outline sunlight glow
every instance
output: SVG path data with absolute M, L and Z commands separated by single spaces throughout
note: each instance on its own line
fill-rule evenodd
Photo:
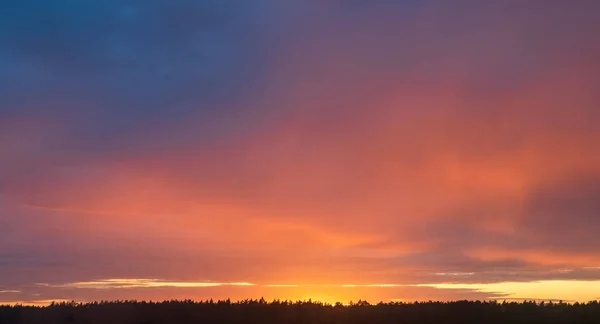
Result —
M 283 288 L 294 287 L 299 287 L 299 285 L 293 284 L 267 284 L 262 286 L 267 287 L 279 287 Z
M 497 293 L 506 294 L 506 299 L 525 299 L 548 300 L 578 301 L 580 302 L 594 300 L 598 299 L 598 291 L 600 291 L 600 281 L 555 280 L 548 280 L 544 281 L 520 282 L 512 282 L 472 284 L 453 283 L 437 284 L 419 284 L 414 286 L 423 287 L 432 287 L 440 289 L 466 289 L 489 293 Z
M 15 306 L 19 305 L 22 306 L 47 306 L 54 302 L 56 303 L 67 302 L 71 302 L 71 300 L 67 299 L 49 299 L 45 300 L 41 300 L 21 301 L 0 301 L 0 305 L 4 305 Z
M 260 284 L 245 282 L 180 281 L 173 281 L 158 279 L 123 278 L 119 279 L 107 279 L 57 284 L 37 283 L 38 286 L 57 288 L 97 289 L 101 290 L 116 289 L 177 288 L 226 287 L 236 286 L 256 288 L 243 293 L 252 295 L 286 299 L 312 299 L 326 302 L 345 301 L 362 299 L 376 302 L 380 301 L 369 297 L 376 291 L 380 293 L 385 289 L 389 297 L 382 300 L 393 300 L 401 297 L 396 295 L 415 287 L 429 287 L 441 292 L 461 291 L 461 293 L 479 293 L 481 298 L 487 299 L 514 300 L 561 300 L 568 302 L 597 300 L 600 289 L 600 281 L 556 280 L 521 282 L 482 283 L 445 283 L 423 284 L 392 284 L 388 283 L 366 284 Z M 427 296 L 410 293 L 409 298 L 416 300 L 421 300 Z M 276 293 L 268 292 L 267 288 L 281 289 Z M 4 290 L 0 293 L 21 292 L 17 290 Z M 451 276 L 468 274 L 456 274 L 450 273 L 445 275 Z
M 395 284 L 345 284 L 340 286 L 345 287 L 404 287 L 409 286 L 411 285 Z

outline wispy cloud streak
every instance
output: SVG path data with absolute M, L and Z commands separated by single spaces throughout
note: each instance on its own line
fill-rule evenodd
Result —
M 177 288 L 192 288 L 211 287 L 234 286 L 254 286 L 255 284 L 244 282 L 232 282 L 226 283 L 222 282 L 182 281 L 167 281 L 156 279 L 102 279 L 104 280 L 92 281 L 87 281 L 59 284 L 38 283 L 39 286 L 58 288 L 70 288 L 93 289 L 118 289 L 141 288 L 160 288 L 164 287 Z

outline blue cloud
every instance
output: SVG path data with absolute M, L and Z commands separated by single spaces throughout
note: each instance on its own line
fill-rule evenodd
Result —
M 263 6 L 243 2 L 226 4 L 221 1 L 57 1 L 5 1 L 0 10 L 0 72 L 3 87 L 0 91 L 0 116 L 37 115 L 52 115 L 78 136 L 80 145 L 116 145 L 115 140 L 143 127 L 148 130 L 161 124 L 195 115 L 235 114 L 236 104 L 261 83 L 268 57 L 267 39 L 261 29 Z

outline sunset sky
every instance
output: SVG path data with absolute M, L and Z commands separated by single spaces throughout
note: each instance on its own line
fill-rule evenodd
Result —
M 405 1 L 295 0 L 217 1 L 149 0 L 0 0 L 0 303 L 44 303 L 49 300 L 261 298 L 309 299 L 331 302 L 356 300 L 555 299 L 584 301 L 600 299 L 600 0 Z

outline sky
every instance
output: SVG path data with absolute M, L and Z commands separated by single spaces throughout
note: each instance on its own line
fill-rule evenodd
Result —
M 114 299 L 161 300 L 175 298 L 239 300 L 243 298 L 390 301 L 486 299 L 591 301 L 600 298 L 600 65 L 600 2 L 593 0 L 420 1 L 266 0 L 247 1 L 121 0 L 9 0 L 0 2 L 0 303 L 44 303 L 50 300 L 88 301 Z

